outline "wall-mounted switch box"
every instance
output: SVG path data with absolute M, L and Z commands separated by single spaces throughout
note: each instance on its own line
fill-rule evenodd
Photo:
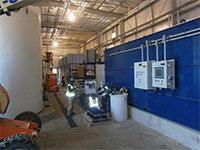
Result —
M 148 61 L 150 62 L 140 62 L 134 63 L 134 87 L 139 89 L 150 90 L 155 89 L 152 86 L 152 61 Z

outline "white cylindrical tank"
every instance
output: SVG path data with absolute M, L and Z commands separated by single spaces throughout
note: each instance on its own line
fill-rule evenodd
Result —
M 37 7 L 29 7 L 27 12 L 25 8 L 16 13 L 12 13 L 10 17 L 4 15 L 0 16 L 0 82 L 2 85 L 8 92 L 10 99 L 10 103 L 7 111 L 4 117 L 13 118 L 20 113 L 26 111 L 30 111 L 37 112 L 41 111 L 43 107 L 42 96 L 42 81 L 41 42 L 41 24 L 40 9 Z
M 118 94 L 112 95 L 112 94 L 110 95 L 111 101 L 111 112 L 112 118 L 116 121 L 121 122 L 119 121 L 124 121 L 128 119 L 127 100 L 127 94 Z

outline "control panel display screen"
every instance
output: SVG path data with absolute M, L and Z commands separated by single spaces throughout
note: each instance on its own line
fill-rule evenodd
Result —
M 155 78 L 164 78 L 164 68 L 162 67 L 155 67 Z

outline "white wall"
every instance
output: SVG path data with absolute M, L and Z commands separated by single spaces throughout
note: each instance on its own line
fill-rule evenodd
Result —
M 28 14 L 26 14 L 26 10 L 22 9 L 17 13 L 12 13 L 12 17 L 7 17 L 6 15 L 0 16 L 0 82 L 2 85 L 8 92 L 11 101 L 6 114 L 5 113 L 5 117 L 13 118 L 18 114 L 25 111 L 30 111 L 37 112 L 41 111 L 43 107 L 42 98 L 42 79 L 41 56 L 41 40 L 40 35 L 41 31 L 41 25 L 40 12 L 39 8 L 35 7 L 28 7 Z

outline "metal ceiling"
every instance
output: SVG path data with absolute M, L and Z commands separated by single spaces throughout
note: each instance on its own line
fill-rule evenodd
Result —
M 42 39 L 43 45 L 52 45 L 52 43 L 55 39 L 60 45 L 72 44 L 75 45 L 79 45 L 87 40 L 93 36 L 98 32 L 102 30 L 113 22 L 121 17 L 134 7 L 138 4 L 144 0 L 43 0 L 33 4 L 41 7 L 42 31 Z M 68 15 L 72 12 L 75 15 L 76 19 L 72 22 L 68 19 Z

